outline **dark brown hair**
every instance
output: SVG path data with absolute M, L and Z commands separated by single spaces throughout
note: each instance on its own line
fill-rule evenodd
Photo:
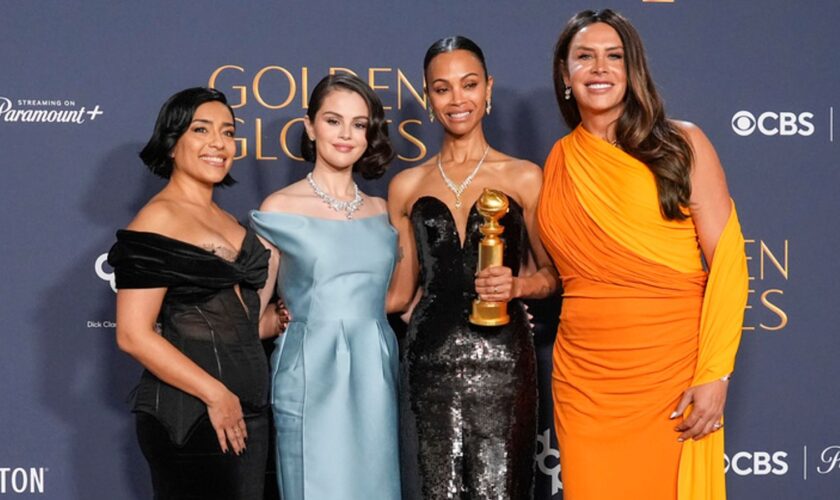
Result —
M 488 79 L 488 72 L 484 55 L 480 47 L 470 39 L 463 36 L 457 35 L 443 38 L 438 40 L 431 45 L 427 51 L 424 57 L 423 67 L 425 76 L 432 60 L 440 54 L 452 52 L 456 50 L 466 50 L 472 53 L 480 62 L 484 71 L 485 79 Z
M 573 129 L 581 123 L 581 116 L 574 96 L 567 100 L 564 95 L 565 87 L 563 75 L 568 73 L 567 60 L 572 39 L 581 29 L 595 23 L 604 23 L 613 28 L 621 39 L 624 49 L 624 58 L 628 84 L 623 104 L 623 111 L 616 125 L 616 139 L 619 146 L 630 155 L 647 165 L 655 177 L 661 213 L 668 220 L 685 220 L 691 193 L 690 173 L 693 160 L 693 153 L 690 145 L 680 129 L 666 117 L 662 100 L 659 96 L 649 72 L 642 41 L 637 31 L 625 17 L 609 9 L 599 11 L 586 10 L 578 13 L 569 20 L 561 34 L 555 47 L 553 70 L 556 97 L 562 114 L 568 126 Z
M 365 151 L 352 167 L 354 172 L 358 172 L 366 179 L 375 179 L 380 177 L 385 173 L 387 166 L 396 156 L 389 139 L 388 128 L 381 101 L 374 91 L 363 81 L 350 73 L 337 73 L 323 78 L 313 89 L 307 114 L 311 122 L 314 123 L 316 114 L 320 109 L 325 99 L 332 91 L 341 90 L 353 92 L 361 96 L 366 103 L 369 115 L 369 123 L 366 133 L 367 147 Z M 307 161 L 314 162 L 316 158 L 315 142 L 310 139 L 304 129 L 301 138 L 301 150 L 303 158 Z

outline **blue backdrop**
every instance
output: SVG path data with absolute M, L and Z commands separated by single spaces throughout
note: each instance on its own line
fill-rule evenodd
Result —
M 238 115 L 240 156 L 233 173 L 240 183 L 217 194 L 221 206 L 242 217 L 268 193 L 305 175 L 309 166 L 294 160 L 306 99 L 313 85 L 333 67 L 353 71 L 374 86 L 386 105 L 400 159 L 384 179 L 361 184 L 368 192 L 384 195 L 389 178 L 436 151 L 441 132 L 427 121 L 422 94 L 422 56 L 432 41 L 452 33 L 470 36 L 484 48 L 495 83 L 492 114 L 485 125 L 493 147 L 541 164 L 554 141 L 566 133 L 555 104 L 551 80 L 552 49 L 562 25 L 577 10 L 609 6 L 597 1 L 564 0 L 471 2 L 459 1 L 251 1 L 44 2 L 3 2 L 0 23 L 0 146 L 2 152 L 1 273 L 7 283 L 0 306 L 0 495 L 62 499 L 130 499 L 150 497 L 148 469 L 138 450 L 126 398 L 138 377 L 139 365 L 117 350 L 114 340 L 114 298 L 111 269 L 102 262 L 115 234 L 163 183 L 149 174 L 135 155 L 151 132 L 159 106 L 173 92 L 189 86 L 213 84 L 227 94 Z M 653 73 L 672 116 L 698 123 L 717 147 L 742 219 L 752 282 L 743 339 L 727 410 L 727 477 L 731 499 L 831 499 L 840 497 L 840 401 L 836 385 L 840 375 L 838 227 L 836 190 L 840 184 L 840 92 L 840 5 L 836 0 L 737 2 L 719 0 L 655 2 L 616 0 L 610 6 L 630 17 L 645 40 Z M 562 498 L 549 417 L 540 426 L 537 463 L 538 499 Z M 538 337 L 543 386 L 550 368 L 551 333 L 545 325 Z

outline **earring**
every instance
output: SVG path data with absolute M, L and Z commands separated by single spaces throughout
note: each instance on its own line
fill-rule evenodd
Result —
M 431 106 L 430 105 L 428 109 L 429 119 L 432 124 L 435 120 L 435 115 L 433 110 Z
M 566 86 L 564 92 L 564 96 L 565 100 L 570 100 L 572 95 L 572 89 L 570 86 Z
M 486 115 L 489 115 L 491 112 L 492 107 L 491 100 L 492 99 L 487 99 L 485 107 L 485 111 Z

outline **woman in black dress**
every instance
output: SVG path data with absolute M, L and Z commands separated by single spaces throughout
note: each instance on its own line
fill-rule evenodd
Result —
M 398 230 L 402 258 L 395 273 L 389 298 L 393 309 L 409 308 L 413 298 L 420 296 L 411 316 L 402 356 L 401 404 L 403 485 L 404 498 L 444 499 L 451 498 L 525 499 L 531 497 L 537 417 L 536 361 L 528 317 L 520 298 L 547 296 L 557 287 L 557 276 L 539 241 L 534 221 L 542 176 L 538 166 L 491 149 L 483 133 L 482 119 L 491 109 L 493 79 L 488 75 L 482 49 L 464 36 L 441 39 L 430 47 L 424 61 L 430 119 L 439 121 L 445 132 L 440 152 L 423 165 L 403 171 L 390 182 L 388 202 L 392 223 Z M 483 220 L 474 204 L 485 187 L 503 191 L 510 197 L 510 212 L 499 221 L 505 228 L 504 266 L 489 268 L 476 277 L 477 247 L 482 236 L 478 229 Z M 477 293 L 484 300 L 509 302 L 510 324 L 498 327 L 477 327 L 468 322 L 471 304 Z
M 274 284 L 265 282 L 277 273 L 270 269 L 270 255 L 254 233 L 213 202 L 214 186 L 234 184 L 229 174 L 235 152 L 233 113 L 222 93 L 211 89 L 191 88 L 175 94 L 162 107 L 152 137 L 139 156 L 154 174 L 169 179 L 168 184 L 145 205 L 125 230 L 120 230 L 108 258 L 116 273 L 117 297 L 117 341 L 120 348 L 134 357 L 146 368 L 137 389 L 134 407 L 140 447 L 149 464 L 156 499 L 262 499 L 269 436 L 268 381 L 267 365 L 258 330 L 271 334 L 278 319 L 274 305 L 266 307 Z

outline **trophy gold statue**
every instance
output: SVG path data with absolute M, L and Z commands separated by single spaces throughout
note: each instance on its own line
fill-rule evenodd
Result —
M 477 203 L 477 210 L 483 216 L 485 221 L 479 228 L 484 237 L 479 244 L 477 269 L 479 273 L 487 267 L 503 265 L 504 241 L 500 236 L 505 228 L 497 222 L 509 211 L 509 201 L 506 195 L 499 191 L 485 188 Z M 498 326 L 507 324 L 510 320 L 507 310 L 507 302 L 483 301 L 478 298 L 473 301 L 471 314 L 469 319 L 472 324 L 483 326 Z

